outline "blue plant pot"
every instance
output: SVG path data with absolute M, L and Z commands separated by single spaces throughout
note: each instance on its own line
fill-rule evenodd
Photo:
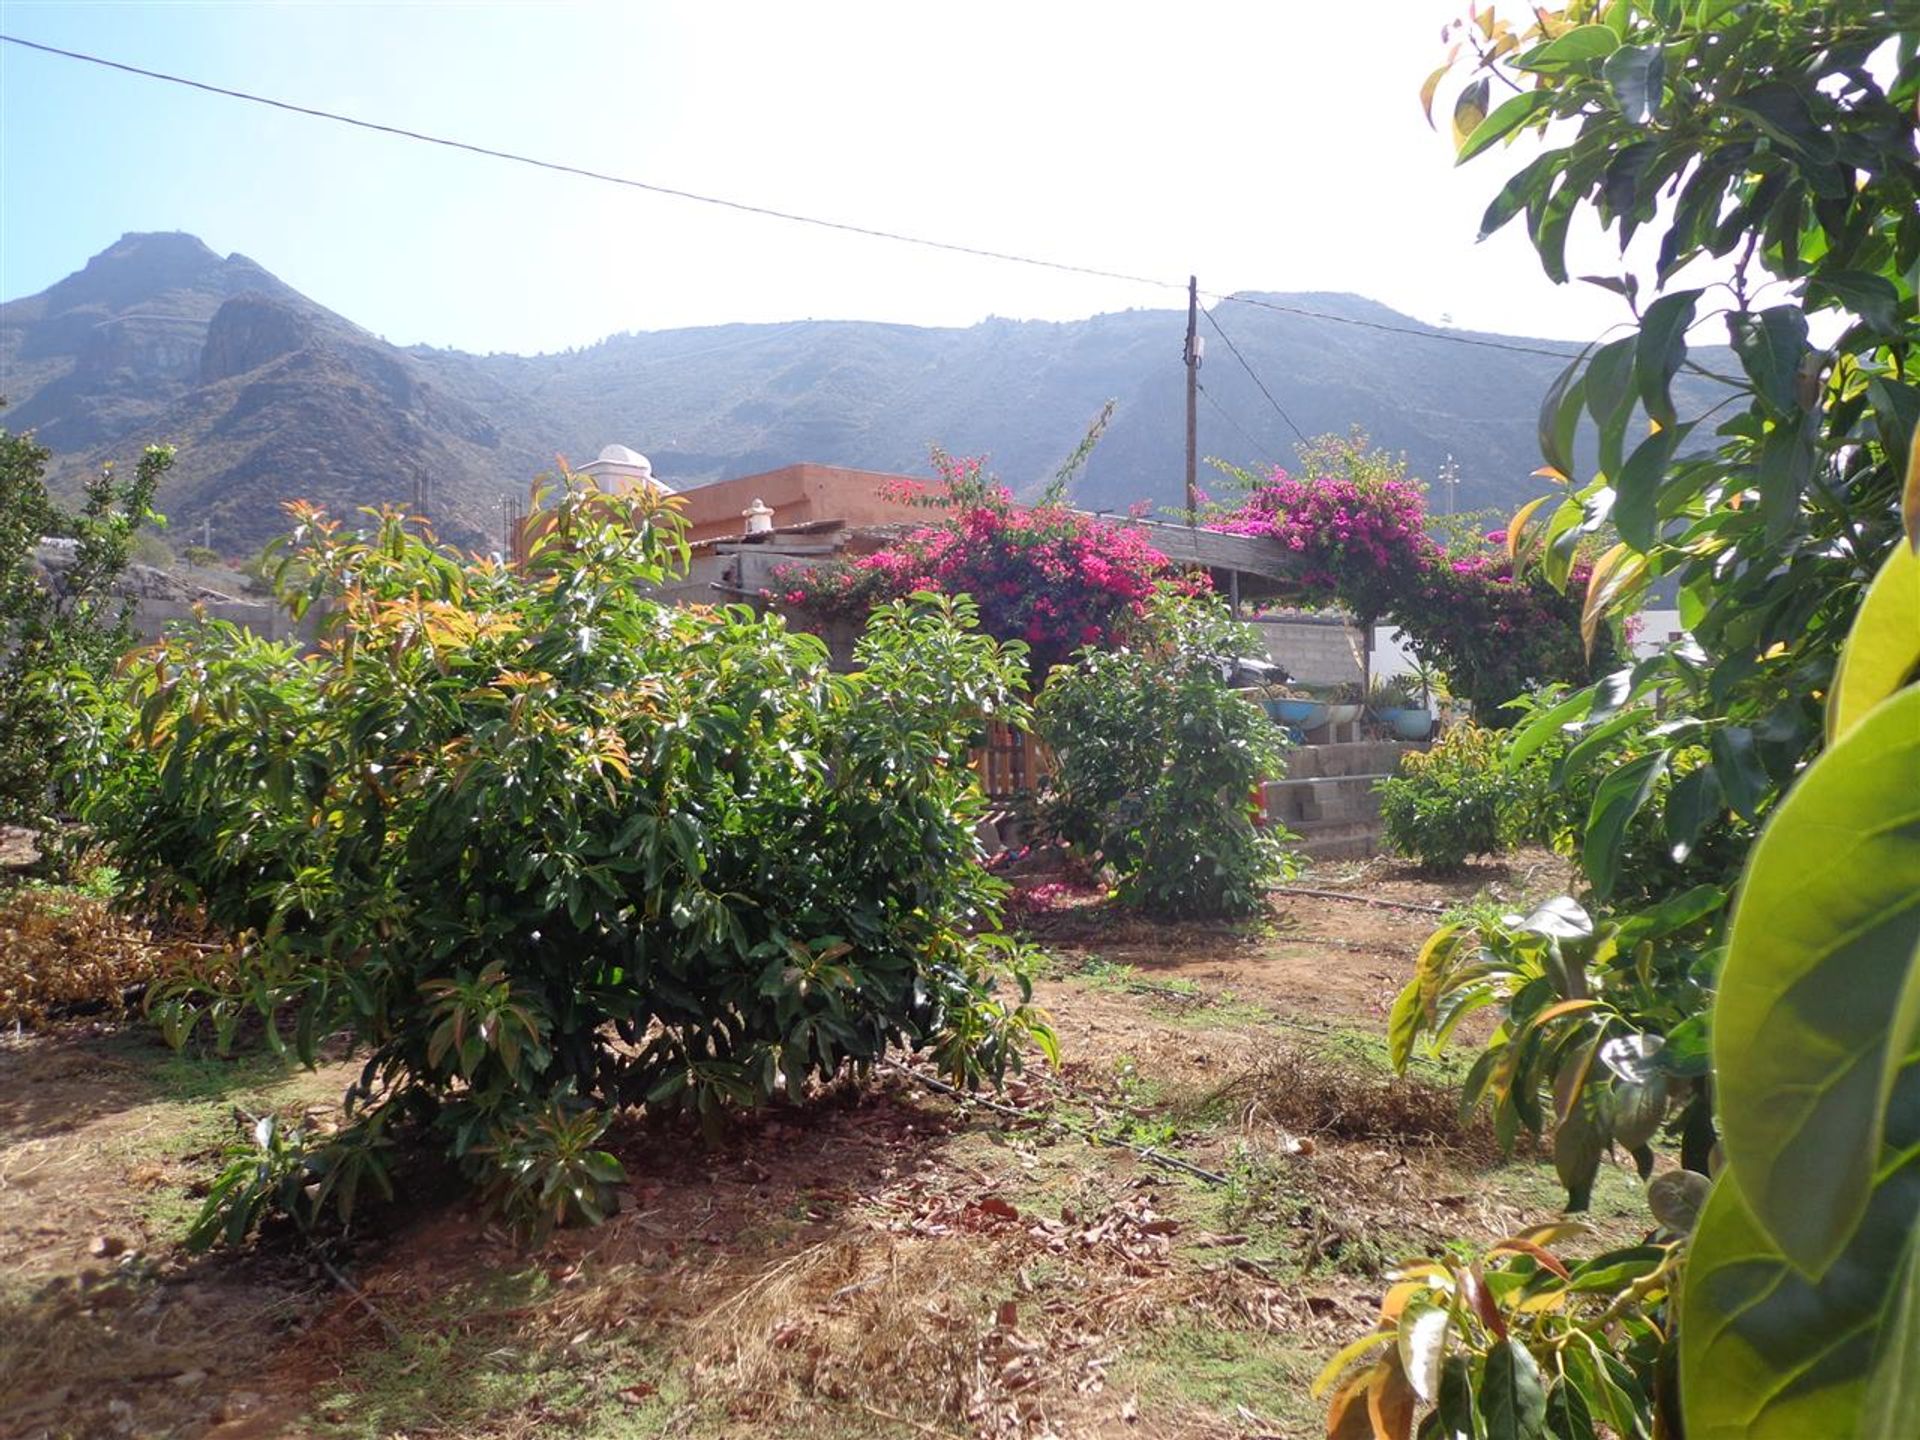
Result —
M 1280 699 L 1266 702 L 1267 714 L 1278 722 L 1303 731 L 1315 729 L 1326 723 L 1328 716 L 1328 707 L 1322 703 L 1302 700 Z
M 1381 709 L 1377 713 L 1379 720 L 1388 726 L 1397 738 L 1409 741 L 1423 741 L 1430 737 L 1433 729 L 1434 717 L 1425 707 Z

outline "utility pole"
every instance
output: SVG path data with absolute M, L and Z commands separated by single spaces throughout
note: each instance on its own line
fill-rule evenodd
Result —
M 1202 360 L 1197 332 L 1197 277 L 1189 276 L 1189 301 L 1184 356 L 1187 373 L 1186 389 L 1185 503 L 1190 526 L 1197 524 L 1197 407 L 1198 371 Z

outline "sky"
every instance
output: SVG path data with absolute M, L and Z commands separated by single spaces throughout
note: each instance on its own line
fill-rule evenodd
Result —
M 1416 97 L 1456 6 L 1445 1 L 1189 3 L 773 3 L 560 0 L 538 3 L 293 4 L 0 0 L 0 30 L 25 38 L 381 122 L 762 206 L 1183 283 L 1194 272 L 1206 291 L 1356 291 L 1432 324 L 1585 341 L 1624 317 L 1620 300 L 1594 286 L 1547 282 L 1518 225 L 1476 244 L 1481 210 L 1526 154 L 1502 149 L 1456 170 L 1448 138 L 1429 129 Z M 816 230 L 351 129 L 0 45 L 0 297 L 37 293 L 130 230 L 190 230 L 220 252 L 242 252 L 322 304 L 397 343 L 528 353 L 586 345 L 611 333 L 732 322 L 832 318 L 965 326 L 988 316 L 1053 319 L 1184 303 L 1178 290 L 1081 277 Z M 1575 270 L 1618 269 L 1607 239 L 1576 235 Z

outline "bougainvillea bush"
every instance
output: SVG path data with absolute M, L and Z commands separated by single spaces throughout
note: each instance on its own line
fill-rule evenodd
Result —
M 1027 1001 L 1026 959 L 997 924 L 1004 884 L 986 873 L 975 828 L 985 812 L 967 748 L 988 717 L 1024 718 L 1022 655 L 979 632 L 967 601 L 936 596 L 877 609 L 847 674 L 831 674 L 824 644 L 742 607 L 672 607 L 644 593 L 677 572 L 685 525 L 671 508 L 631 521 L 629 506 L 576 484 L 560 497 L 523 570 L 457 559 L 387 512 L 363 538 L 309 510 L 299 514 L 291 608 L 324 607 L 321 645 L 310 655 L 208 621 L 147 651 L 134 677 L 151 768 L 103 763 L 90 780 L 94 831 L 147 901 L 194 906 L 237 941 L 230 969 L 161 989 L 154 1009 L 176 1037 L 253 1008 L 274 1017 L 310 1059 L 317 1038 L 346 1029 L 369 1057 L 344 1129 L 321 1141 L 265 1132 L 216 1193 L 238 1235 L 262 1207 L 305 1212 L 387 1183 L 389 1147 L 401 1138 L 442 1150 L 531 1224 L 604 1214 L 620 1170 L 595 1144 L 616 1107 L 689 1108 L 706 1121 L 880 1059 L 891 1049 L 926 1050 L 961 1084 L 991 1081 L 1051 1033 Z
M 1027 645 L 1032 673 L 1039 678 L 1084 645 L 1107 645 L 1124 624 L 1140 616 L 1157 585 L 1179 580 L 1169 563 L 1137 529 L 1106 525 L 1051 499 L 1029 507 L 1016 506 L 1009 490 L 985 476 L 981 459 L 949 457 L 936 449 L 933 459 L 942 479 L 918 498 L 945 512 L 938 521 L 910 532 L 880 551 L 812 567 L 791 567 L 778 574 L 773 598 L 808 617 L 860 619 L 875 605 L 927 590 L 972 597 L 987 634 Z
M 1454 693 L 1471 702 L 1482 724 L 1505 725 L 1503 706 L 1529 690 L 1552 681 L 1587 681 L 1612 655 L 1612 636 L 1596 632 L 1591 656 L 1581 622 L 1587 566 L 1574 561 L 1572 595 L 1532 573 L 1517 575 L 1502 532 L 1443 545 L 1430 535 L 1421 489 L 1405 475 L 1405 465 L 1368 448 L 1365 435 L 1323 437 L 1303 447 L 1301 474 L 1277 466 L 1264 475 L 1233 471 L 1247 491 L 1236 505 L 1214 507 L 1205 524 L 1223 532 L 1273 538 L 1300 561 L 1293 600 L 1309 605 L 1339 604 L 1367 623 L 1385 620 L 1401 629 L 1414 653 L 1444 670 Z

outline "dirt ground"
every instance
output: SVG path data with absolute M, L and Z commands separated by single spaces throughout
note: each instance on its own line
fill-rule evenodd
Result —
M 222 1150 L 252 1114 L 330 1106 L 345 1084 L 345 1063 L 309 1073 L 258 1054 L 231 1061 L 172 1055 L 135 1024 L 16 1038 L 0 1049 L 0 1436 L 299 1437 L 763 1436 L 886 1437 L 1308 1436 L 1320 1428 L 1306 1385 L 1326 1356 L 1369 1323 L 1387 1269 L 1459 1237 L 1489 1241 L 1557 1211 L 1552 1166 L 1532 1155 L 1501 1161 L 1484 1128 L 1460 1125 L 1451 1089 L 1458 1065 L 1424 1061 L 1406 1081 L 1386 1073 L 1380 1039 L 1385 1009 L 1441 908 L 1483 892 L 1516 905 L 1557 888 L 1555 862 L 1536 857 L 1441 885 L 1382 864 L 1317 871 L 1297 884 L 1355 898 L 1283 894 L 1268 924 L 1239 929 L 1147 926 L 1064 905 L 1030 922 L 1054 958 L 1042 990 L 1066 1051 L 1060 1073 L 1032 1070 L 991 1105 L 956 1100 L 902 1068 L 743 1120 L 715 1147 L 674 1125 L 635 1123 L 613 1137 L 632 1182 L 613 1221 L 524 1250 L 454 1195 L 428 1196 L 389 1216 L 384 1236 L 318 1256 L 291 1242 L 261 1243 L 238 1255 L 188 1258 L 179 1240 Z M 1595 1203 L 1596 1244 L 1625 1236 L 1639 1210 L 1630 1170 L 1607 1175 Z M 1105 1140 L 1170 1155 L 1184 1170 Z

